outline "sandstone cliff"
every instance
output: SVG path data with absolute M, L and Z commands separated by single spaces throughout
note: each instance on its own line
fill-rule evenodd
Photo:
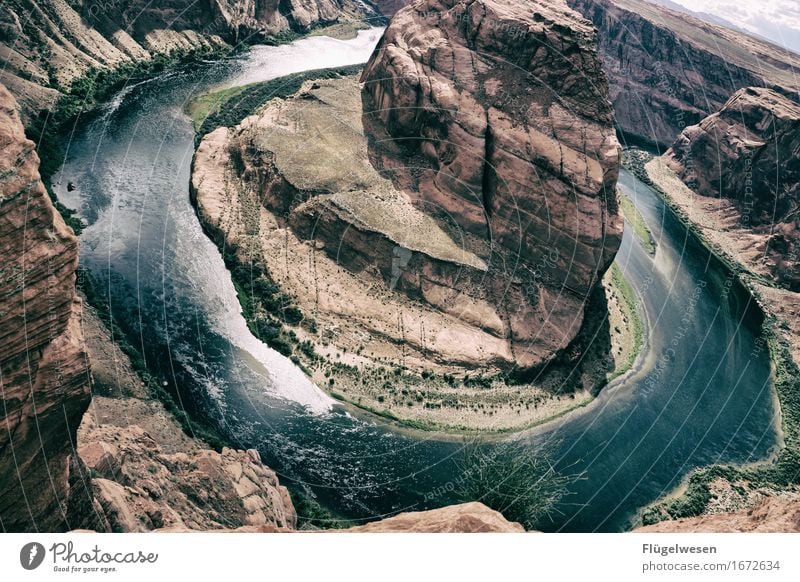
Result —
M 314 379 L 360 406 L 439 425 L 507 428 L 541 420 L 586 400 L 607 371 L 608 351 L 592 359 L 595 376 L 541 376 L 525 390 L 482 375 L 529 372 L 565 350 L 583 325 L 585 306 L 619 247 L 622 226 L 615 191 L 619 156 L 605 80 L 596 56 L 591 25 L 563 5 L 536 4 L 536 14 L 511 2 L 452 2 L 448 4 L 418 3 L 397 13 L 364 72 L 363 91 L 353 77 L 308 80 L 294 97 L 267 103 L 235 128 L 220 128 L 202 138 L 193 163 L 192 189 L 201 219 L 216 240 L 251 274 L 238 283 L 253 292 L 249 315 L 255 334 L 305 364 Z M 553 397 L 577 388 L 580 399 Z M 415 76 L 414 58 L 425 76 Z M 372 101 L 381 102 L 377 116 Z
M 430 0 L 415 3 L 396 14 L 363 73 L 364 124 L 370 138 L 372 160 L 427 213 L 453 232 L 457 240 L 486 264 L 486 276 L 459 290 L 464 298 L 479 293 L 486 306 L 481 319 L 488 334 L 507 340 L 506 360 L 522 368 L 537 366 L 568 345 L 582 325 L 585 301 L 616 254 L 622 233 L 615 188 L 620 158 L 606 82 L 596 52 L 593 26 L 561 2 L 539 2 Z
M 70 503 L 70 473 L 79 468 L 74 453 L 77 428 L 90 400 L 90 376 L 80 325 L 81 304 L 75 293 L 75 274 L 78 257 L 78 241 L 55 210 L 38 174 L 39 161 L 32 142 L 26 139 L 13 97 L 0 85 L 0 260 L 0 393 L 2 400 L 0 416 L 0 529 L 8 531 L 30 530 L 59 531 L 81 525 Z
M 100 531 L 136 532 L 147 531 L 190 532 L 198 531 L 295 532 L 303 515 L 297 515 L 285 488 L 280 485 L 274 472 L 263 465 L 257 452 L 226 449 L 219 453 L 206 449 L 203 444 L 185 435 L 175 420 L 160 403 L 149 397 L 146 387 L 131 368 L 128 358 L 112 343 L 106 328 L 89 306 L 83 320 L 86 345 L 93 366 L 94 397 L 78 432 L 78 452 L 92 476 L 91 489 L 94 496 L 94 524 L 85 519 L 84 525 Z M 422 512 L 406 513 L 346 530 L 355 532 L 523 532 L 522 527 L 480 503 L 473 502 Z
M 378 7 L 382 15 L 391 18 L 396 12 L 415 1 L 413 0 L 371 0 L 371 3 Z
M 264 525 L 290 530 L 296 525 L 296 516 L 288 491 L 279 484 L 275 473 L 262 464 L 258 452 L 254 450 L 242 451 L 225 448 L 221 453 L 202 448 L 193 443 L 177 452 L 168 452 L 150 435 L 138 425 L 119 427 L 112 423 L 98 426 L 89 415 L 79 435 L 78 453 L 91 473 L 92 491 L 99 507 L 97 513 L 109 532 L 139 532 L 168 527 L 198 531 Z
M 800 66 L 800 56 L 767 42 L 642 0 L 567 0 L 568 4 L 593 22 L 597 29 L 603 66 L 610 79 L 611 94 L 618 125 L 626 133 L 649 143 L 670 144 L 687 125 L 696 124 L 706 116 L 718 110 L 736 90 L 749 86 L 775 88 L 796 98 L 799 87 L 794 73 Z
M 150 59 L 154 54 L 241 42 L 261 41 L 288 32 L 306 32 L 314 26 L 375 16 L 373 10 L 358 0 L 213 0 L 206 2 L 191 0 L 173 0 L 158 2 L 99 2 L 91 0 L 2 0 L 0 17 L 0 82 L 6 85 L 19 101 L 25 122 L 41 108 L 49 108 L 74 79 L 92 68 L 114 68 L 122 63 Z
M 279 485 L 275 473 L 263 465 L 257 452 L 225 449 L 220 454 L 185 436 L 180 426 L 149 393 L 91 309 L 84 313 L 75 289 L 79 242 L 55 210 L 38 174 L 39 160 L 30 141 L 26 139 L 12 96 L 0 85 L 0 319 L 0 529 L 4 531 L 62 531 L 81 527 L 102 531 L 145 531 L 165 527 L 203 530 L 231 527 L 268 525 L 277 528 L 293 528 L 297 520 L 287 490 Z M 94 360 L 95 382 L 90 382 L 89 361 Z M 96 391 L 90 414 L 84 414 L 92 398 L 90 386 Z
M 688 187 L 705 199 L 701 204 L 716 203 L 719 210 L 725 214 L 718 223 L 722 227 L 727 222 L 732 229 L 729 233 L 731 247 L 741 246 L 742 262 L 796 291 L 800 290 L 800 266 L 797 258 L 800 251 L 800 235 L 798 231 L 800 202 L 800 105 L 770 90 L 757 88 L 745 88 L 735 93 L 718 112 L 687 128 L 682 132 L 665 156 L 666 164 Z

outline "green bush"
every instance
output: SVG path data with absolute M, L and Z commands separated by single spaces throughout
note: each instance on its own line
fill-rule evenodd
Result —
M 548 447 L 534 447 L 524 441 L 511 441 L 487 444 L 474 439 L 465 442 L 460 460 L 456 461 L 459 473 L 457 492 L 458 497 L 462 502 L 479 501 L 504 515 L 507 519 L 521 523 L 527 529 L 536 529 L 536 524 L 554 511 L 556 505 L 568 491 L 568 486 L 581 475 L 564 475 L 555 470 L 551 462 L 552 449 Z

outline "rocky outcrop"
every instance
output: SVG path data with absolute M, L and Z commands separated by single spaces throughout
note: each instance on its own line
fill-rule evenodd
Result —
M 471 502 L 427 511 L 401 513 L 392 517 L 347 529 L 321 530 L 313 530 L 319 533 L 525 533 L 524 529 L 520 524 L 506 520 L 502 515 L 479 502 Z M 267 524 L 258 526 L 244 526 L 233 529 L 217 530 L 220 531 L 243 533 L 274 533 L 291 531 Z M 175 533 L 192 531 L 185 528 L 169 527 L 157 531 Z
M 199 531 L 248 526 L 269 526 L 279 529 L 295 528 L 297 518 L 288 491 L 278 483 L 277 475 L 262 463 L 256 450 L 243 451 L 224 448 L 221 453 L 198 447 L 187 447 L 179 452 L 168 453 L 141 427 L 134 425 L 123 427 L 111 425 L 97 426 L 88 415 L 79 437 L 78 453 L 92 475 L 92 490 L 108 532 L 140 532 L 163 528 L 173 528 Z
M 738 225 L 749 232 L 750 247 L 756 237 L 759 257 L 751 259 L 762 263 L 773 279 L 796 291 L 800 290 L 800 266 L 797 259 L 800 249 L 799 218 L 800 200 L 800 105 L 771 90 L 758 88 L 746 88 L 735 93 L 718 112 L 707 117 L 698 124 L 685 128 L 664 157 L 668 167 L 698 195 L 723 202 L 732 201 L 731 212 L 735 213 Z
M 189 436 L 133 369 L 129 358 L 113 341 L 106 327 L 91 306 L 86 306 L 82 323 L 85 340 L 93 371 L 93 399 L 77 433 L 77 453 L 83 464 L 83 473 L 92 478 L 86 485 L 90 499 L 83 504 L 82 511 L 93 518 L 92 529 L 100 531 L 133 532 L 167 529 L 177 531 L 199 531 L 243 528 L 285 531 L 296 526 L 297 518 L 287 490 L 279 484 L 276 474 L 262 463 L 258 451 L 224 448 L 219 453 L 209 449 L 205 443 Z
M 635 531 L 639 533 L 651 533 L 655 532 L 674 533 L 757 533 L 800 532 L 800 502 L 795 498 L 788 499 L 776 496 L 763 499 L 753 507 L 737 511 L 703 515 L 698 517 L 660 522 L 656 524 L 639 528 Z
M 193 0 L 172 0 L 168 2 L 99 2 L 91 0 L 4 0 L 0 18 L 0 81 L 10 89 L 20 103 L 25 122 L 41 109 L 51 107 L 59 96 L 78 77 L 92 68 L 113 68 L 123 63 L 150 59 L 154 54 L 205 47 L 215 47 L 230 43 L 260 41 L 288 32 L 306 32 L 317 25 L 374 16 L 372 10 L 357 0 L 215 0 L 204 2 Z
M 74 453 L 76 431 L 90 400 L 90 376 L 80 327 L 81 304 L 75 293 L 75 275 L 78 258 L 78 241 L 56 211 L 39 177 L 39 160 L 32 142 L 26 139 L 14 100 L 6 89 L 0 86 L 0 256 L 0 424 L 0 527 L 6 531 L 60 531 L 80 525 L 70 505 L 70 482 L 80 467 Z
M 606 82 L 595 48 L 595 34 L 591 24 L 560 2 L 513 2 L 509 0 L 431 0 L 412 4 L 396 14 L 362 75 L 364 123 L 370 142 L 372 160 L 417 205 L 451 231 L 463 247 L 485 261 L 487 274 L 477 289 L 488 308 L 483 320 L 500 323 L 490 333 L 507 339 L 511 364 L 526 369 L 543 363 L 569 344 L 581 327 L 585 301 L 618 250 L 622 231 L 615 191 L 620 156 Z M 460 295 L 470 297 L 471 289 L 460 289 Z
M 344 530 L 350 532 L 374 533 L 524 533 L 524 528 L 518 523 L 508 521 L 499 513 L 478 502 L 471 502 L 427 511 L 402 513 L 393 517 Z
M 800 66 L 800 56 L 767 42 L 642 0 L 567 0 L 568 4 L 593 22 L 598 32 L 600 55 L 610 80 L 611 96 L 619 128 L 630 136 L 649 143 L 670 144 L 685 127 L 697 123 L 706 116 L 718 110 L 736 90 L 749 86 L 774 88 L 796 99 L 798 87 L 794 71 Z
M 484 261 L 469 251 L 371 166 L 361 123 L 361 98 L 356 78 L 307 82 L 294 98 L 273 101 L 233 129 L 221 128 L 204 137 L 194 159 L 192 189 L 202 222 L 246 263 L 264 265 L 284 293 L 288 294 L 325 338 L 344 351 L 387 354 L 417 368 L 438 363 L 471 367 L 513 361 L 500 316 L 477 292 L 467 293 L 471 286 L 479 292 L 487 270 Z M 397 317 L 403 317 L 410 329 L 404 331 Z M 402 357 L 394 348 L 401 343 Z

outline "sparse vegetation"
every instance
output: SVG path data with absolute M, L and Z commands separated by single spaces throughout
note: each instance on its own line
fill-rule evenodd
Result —
M 623 274 L 618 265 L 614 263 L 611 268 L 611 278 L 612 284 L 620 299 L 620 307 L 627 318 L 628 326 L 633 346 L 629 352 L 626 361 L 618 364 L 615 369 L 609 376 L 609 381 L 620 376 L 632 368 L 644 344 L 644 327 L 638 298 L 633 288 Z
M 153 376 L 141 351 L 130 342 L 126 334 L 115 321 L 108 302 L 108 297 L 99 292 L 95 281 L 90 272 L 83 268 L 79 268 L 76 280 L 76 287 L 83 295 L 86 301 L 95 311 L 100 320 L 110 332 L 120 350 L 129 358 L 132 368 L 145 385 L 151 395 L 162 403 L 167 411 L 173 416 L 188 436 L 199 439 L 218 452 L 225 446 L 231 446 L 227 439 L 211 425 L 199 419 L 190 417 L 188 411 L 176 403 L 176 398 L 180 401 L 177 387 L 165 386 L 163 381 Z
M 286 98 L 297 92 L 305 81 L 315 79 L 330 79 L 358 74 L 364 65 L 354 65 L 308 71 L 289 75 L 263 82 L 202 94 L 191 101 L 187 106 L 187 111 L 191 116 L 197 133 L 196 138 L 197 143 L 206 134 L 221 126 L 231 127 L 236 125 L 262 105 L 273 98 Z
M 297 515 L 297 530 L 304 530 L 335 529 L 343 529 L 357 525 L 350 521 L 337 517 L 330 511 L 321 505 L 310 493 L 290 484 L 290 491 L 292 502 Z
M 51 111 L 43 111 L 26 126 L 26 136 L 35 143 L 40 160 L 40 175 L 50 197 L 59 213 L 77 235 L 83 230 L 83 223 L 75 216 L 75 212 L 59 202 L 53 191 L 50 178 L 60 169 L 65 156 L 61 143 L 61 137 L 70 122 L 76 122 L 79 116 L 90 113 L 125 86 L 153 76 L 166 70 L 179 67 L 200 60 L 228 54 L 232 49 L 228 47 L 203 47 L 190 50 L 174 50 L 168 54 L 159 53 L 149 60 L 125 62 L 112 69 L 104 68 L 92 68 L 76 79 L 67 87 L 55 87 L 63 93 Z
M 685 484 L 685 490 L 678 496 L 661 500 L 642 510 L 640 520 L 645 526 L 664 520 L 698 516 L 704 513 L 713 499 L 711 484 L 715 479 L 721 478 L 732 484 L 736 482 L 746 482 L 752 488 L 779 489 L 800 484 L 800 370 L 780 332 L 781 324 L 772 314 L 763 313 L 762 333 L 757 349 L 767 349 L 774 367 L 773 381 L 780 405 L 784 446 L 774 460 L 747 466 L 715 465 L 698 469 L 690 474 Z M 650 179 L 645 166 L 652 158 L 648 153 L 635 150 L 623 156 L 626 168 L 653 189 L 699 242 L 704 247 L 717 258 L 720 262 L 755 299 L 754 305 L 762 305 L 757 292 L 751 282 L 765 283 L 764 279 L 754 275 L 710 244 L 691 221 L 683 215 L 661 188 Z
M 529 443 L 520 441 L 508 441 L 501 443 L 486 444 L 476 440 L 469 440 L 464 443 L 461 459 L 457 461 L 459 480 L 457 495 L 462 502 L 479 501 L 501 513 L 509 520 L 519 522 L 527 529 L 535 529 L 538 521 L 556 511 L 556 505 L 568 492 L 569 485 L 582 476 L 561 474 L 552 465 L 550 448 L 534 447 Z
M 645 220 L 632 201 L 624 194 L 619 193 L 620 205 L 624 215 L 625 219 L 631 227 L 636 237 L 649 254 L 655 254 L 656 250 L 656 244 L 651 232 Z

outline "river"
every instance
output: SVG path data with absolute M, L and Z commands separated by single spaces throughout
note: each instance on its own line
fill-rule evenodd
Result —
M 448 495 L 434 496 L 433 491 L 448 491 L 457 475 L 454 464 L 460 444 L 402 434 L 373 420 L 354 417 L 311 383 L 293 364 L 252 337 L 244 321 L 231 280 L 215 245 L 204 235 L 190 202 L 188 187 L 194 133 L 183 108 L 190 97 L 209 88 L 264 80 L 303 70 L 365 62 L 382 32 L 371 28 L 349 42 L 316 36 L 278 47 L 255 47 L 244 55 L 161 76 L 125 89 L 102 110 L 84 118 L 65 140 L 68 156 L 56 180 L 58 197 L 88 224 L 81 236 L 81 262 L 99 282 L 117 323 L 138 343 L 158 380 L 179 387 L 183 406 L 213 423 L 238 447 L 258 449 L 283 482 L 305 487 L 339 514 L 360 521 L 404 510 L 429 508 L 451 501 Z M 612 384 L 589 406 L 522 436 L 534 446 L 547 443 L 554 448 L 557 468 L 583 475 L 543 527 L 551 531 L 619 531 L 627 528 L 639 508 L 675 487 L 692 468 L 718 462 L 747 462 L 765 458 L 778 441 L 768 354 L 755 346 L 760 319 L 740 288 L 727 286 L 724 269 L 702 248 L 650 189 L 624 171 L 620 183 L 648 222 L 659 246 L 653 258 L 627 232 L 616 260 L 641 297 L 649 328 L 646 354 L 637 371 Z

